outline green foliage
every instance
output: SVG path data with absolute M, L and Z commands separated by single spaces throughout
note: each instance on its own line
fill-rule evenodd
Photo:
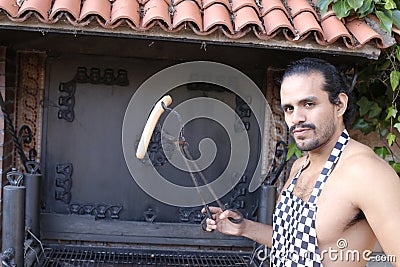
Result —
M 302 155 L 302 151 L 298 149 L 295 143 L 292 143 L 288 145 L 287 161 L 294 155 L 298 158 L 300 158 Z
M 333 10 L 336 14 L 339 19 L 347 17 L 351 15 L 356 14 L 360 17 L 364 17 L 369 14 L 375 14 L 379 18 L 380 24 L 382 29 L 391 34 L 393 24 L 400 28 L 400 13 L 398 9 L 400 5 L 400 0 L 317 0 L 317 5 L 321 12 L 323 14 L 327 12 L 329 5 L 331 5 Z
M 374 152 L 384 159 L 391 159 L 390 164 L 395 170 L 400 169 L 400 163 L 397 162 L 396 156 L 392 151 L 394 146 L 399 147 L 397 137 L 400 132 L 399 98 L 400 90 L 400 45 L 395 45 L 383 51 L 378 61 L 370 62 L 367 66 L 362 66 L 354 92 L 358 100 L 356 104 L 358 108 L 358 115 L 352 127 L 359 130 L 365 134 L 375 132 L 380 135 L 383 146 L 375 147 Z

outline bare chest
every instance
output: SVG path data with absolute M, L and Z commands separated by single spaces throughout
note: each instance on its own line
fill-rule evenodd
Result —
M 354 226 L 354 221 L 360 212 L 360 210 L 353 205 L 351 189 L 347 188 L 348 187 L 344 181 L 343 177 L 340 177 L 335 171 L 328 179 L 324 185 L 316 202 L 317 207 L 316 211 L 315 220 L 316 230 L 318 242 L 320 246 L 324 246 L 327 244 L 334 244 L 346 235 L 346 232 Z M 319 173 L 315 172 L 303 173 L 312 179 L 298 179 L 293 190 L 293 194 L 305 201 L 309 201 L 310 196 L 314 188 Z

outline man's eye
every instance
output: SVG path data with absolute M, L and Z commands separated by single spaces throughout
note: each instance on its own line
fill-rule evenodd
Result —
M 284 111 L 287 112 L 289 112 L 293 110 L 293 107 L 284 107 Z
M 310 107 L 314 105 L 315 104 L 311 102 L 307 102 L 305 105 L 306 107 Z

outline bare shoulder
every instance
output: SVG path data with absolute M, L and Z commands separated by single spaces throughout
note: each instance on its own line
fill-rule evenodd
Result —
M 398 177 L 396 173 L 387 162 L 374 153 L 372 149 L 365 145 L 356 141 L 351 139 L 346 149 L 343 153 L 343 158 L 341 158 L 341 167 L 345 172 L 345 176 L 351 176 L 352 178 L 348 180 L 356 182 L 357 183 L 377 180 L 388 179 L 394 179 L 398 180 Z
M 343 153 L 343 158 L 340 159 L 340 175 L 342 178 L 343 186 L 347 189 L 346 192 L 351 195 L 351 199 L 355 206 L 362 209 L 368 206 L 372 207 L 370 202 L 379 199 L 386 199 L 391 202 L 400 195 L 400 178 L 390 165 L 384 160 L 374 153 L 372 149 L 352 139 Z

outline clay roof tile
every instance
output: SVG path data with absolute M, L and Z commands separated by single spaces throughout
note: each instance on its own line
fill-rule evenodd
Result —
M 200 9 L 196 2 L 192 1 L 182 1 L 175 6 L 175 10 L 173 18 L 173 28 L 177 28 L 181 23 L 187 22 L 194 23 L 196 26 L 198 30 L 203 31 L 203 23 Z
M 50 14 L 50 19 L 54 19 L 57 14 L 64 12 L 70 14 L 77 21 L 79 17 L 81 4 L 81 0 L 55 0 Z
M 79 19 L 79 21 L 85 20 L 88 16 L 92 15 L 96 15 L 101 17 L 106 22 L 110 20 L 111 6 L 111 2 L 108 0 L 85 0 L 82 7 L 81 13 Z
M 39 19 L 43 20 L 44 22 L 48 21 L 50 7 L 51 9 L 52 0 L 30 0 L 28 1 L 24 1 L 18 12 L 17 16 L 21 16 L 23 14 L 27 12 L 32 12 L 36 15 L 39 15 Z
M 16 17 L 18 13 L 19 8 L 15 0 L 0 0 L 0 10 L 3 10 L 8 13 L 11 17 Z
M 262 31 L 264 31 L 263 27 L 257 12 L 253 7 L 249 6 L 243 6 L 243 7 L 237 10 L 234 14 L 234 18 L 235 18 L 234 22 L 235 26 L 235 32 L 237 32 L 241 30 L 245 27 L 249 25 L 255 25 Z
M 110 23 L 113 24 L 117 21 L 122 19 L 126 19 L 130 21 L 138 28 L 140 25 L 140 9 L 139 4 L 137 1 L 127 0 L 115 0 L 112 5 L 111 14 L 111 19 Z
M 234 32 L 231 18 L 229 10 L 227 9 L 225 5 L 218 3 L 208 6 L 204 11 L 203 19 L 204 27 L 204 31 L 210 31 L 208 32 L 214 31 L 216 26 L 219 26 L 226 27 L 232 35 Z
M 238 39 L 246 36 L 247 40 L 255 43 L 259 40 L 265 40 L 273 38 L 280 32 L 290 42 L 300 42 L 309 36 L 315 36 L 314 41 L 323 46 L 335 44 L 342 45 L 355 49 L 371 44 L 378 48 L 385 48 L 394 44 L 396 40 L 400 43 L 400 30 L 394 27 L 392 36 L 382 31 L 379 26 L 379 22 L 372 24 L 368 17 L 352 19 L 348 18 L 339 20 L 331 8 L 321 16 L 316 11 L 316 0 L 173 0 L 27 0 L 0 0 L 0 14 L 6 14 L 0 17 L 0 26 L 1 20 L 7 22 L 8 27 L 14 23 L 19 28 L 24 22 L 29 27 L 41 27 L 40 23 L 47 27 L 53 27 L 46 24 L 56 24 L 63 16 L 67 17 L 62 24 L 58 23 L 57 27 L 89 27 L 93 18 L 97 20 L 104 31 L 119 27 L 125 31 L 133 31 L 150 32 L 153 25 L 159 25 L 162 30 L 178 35 L 182 28 L 188 26 L 187 31 L 191 31 L 195 35 L 209 35 L 217 30 L 229 39 Z M 28 19 L 33 15 L 39 20 L 39 24 Z M 122 23 L 128 24 L 130 29 L 123 28 Z

